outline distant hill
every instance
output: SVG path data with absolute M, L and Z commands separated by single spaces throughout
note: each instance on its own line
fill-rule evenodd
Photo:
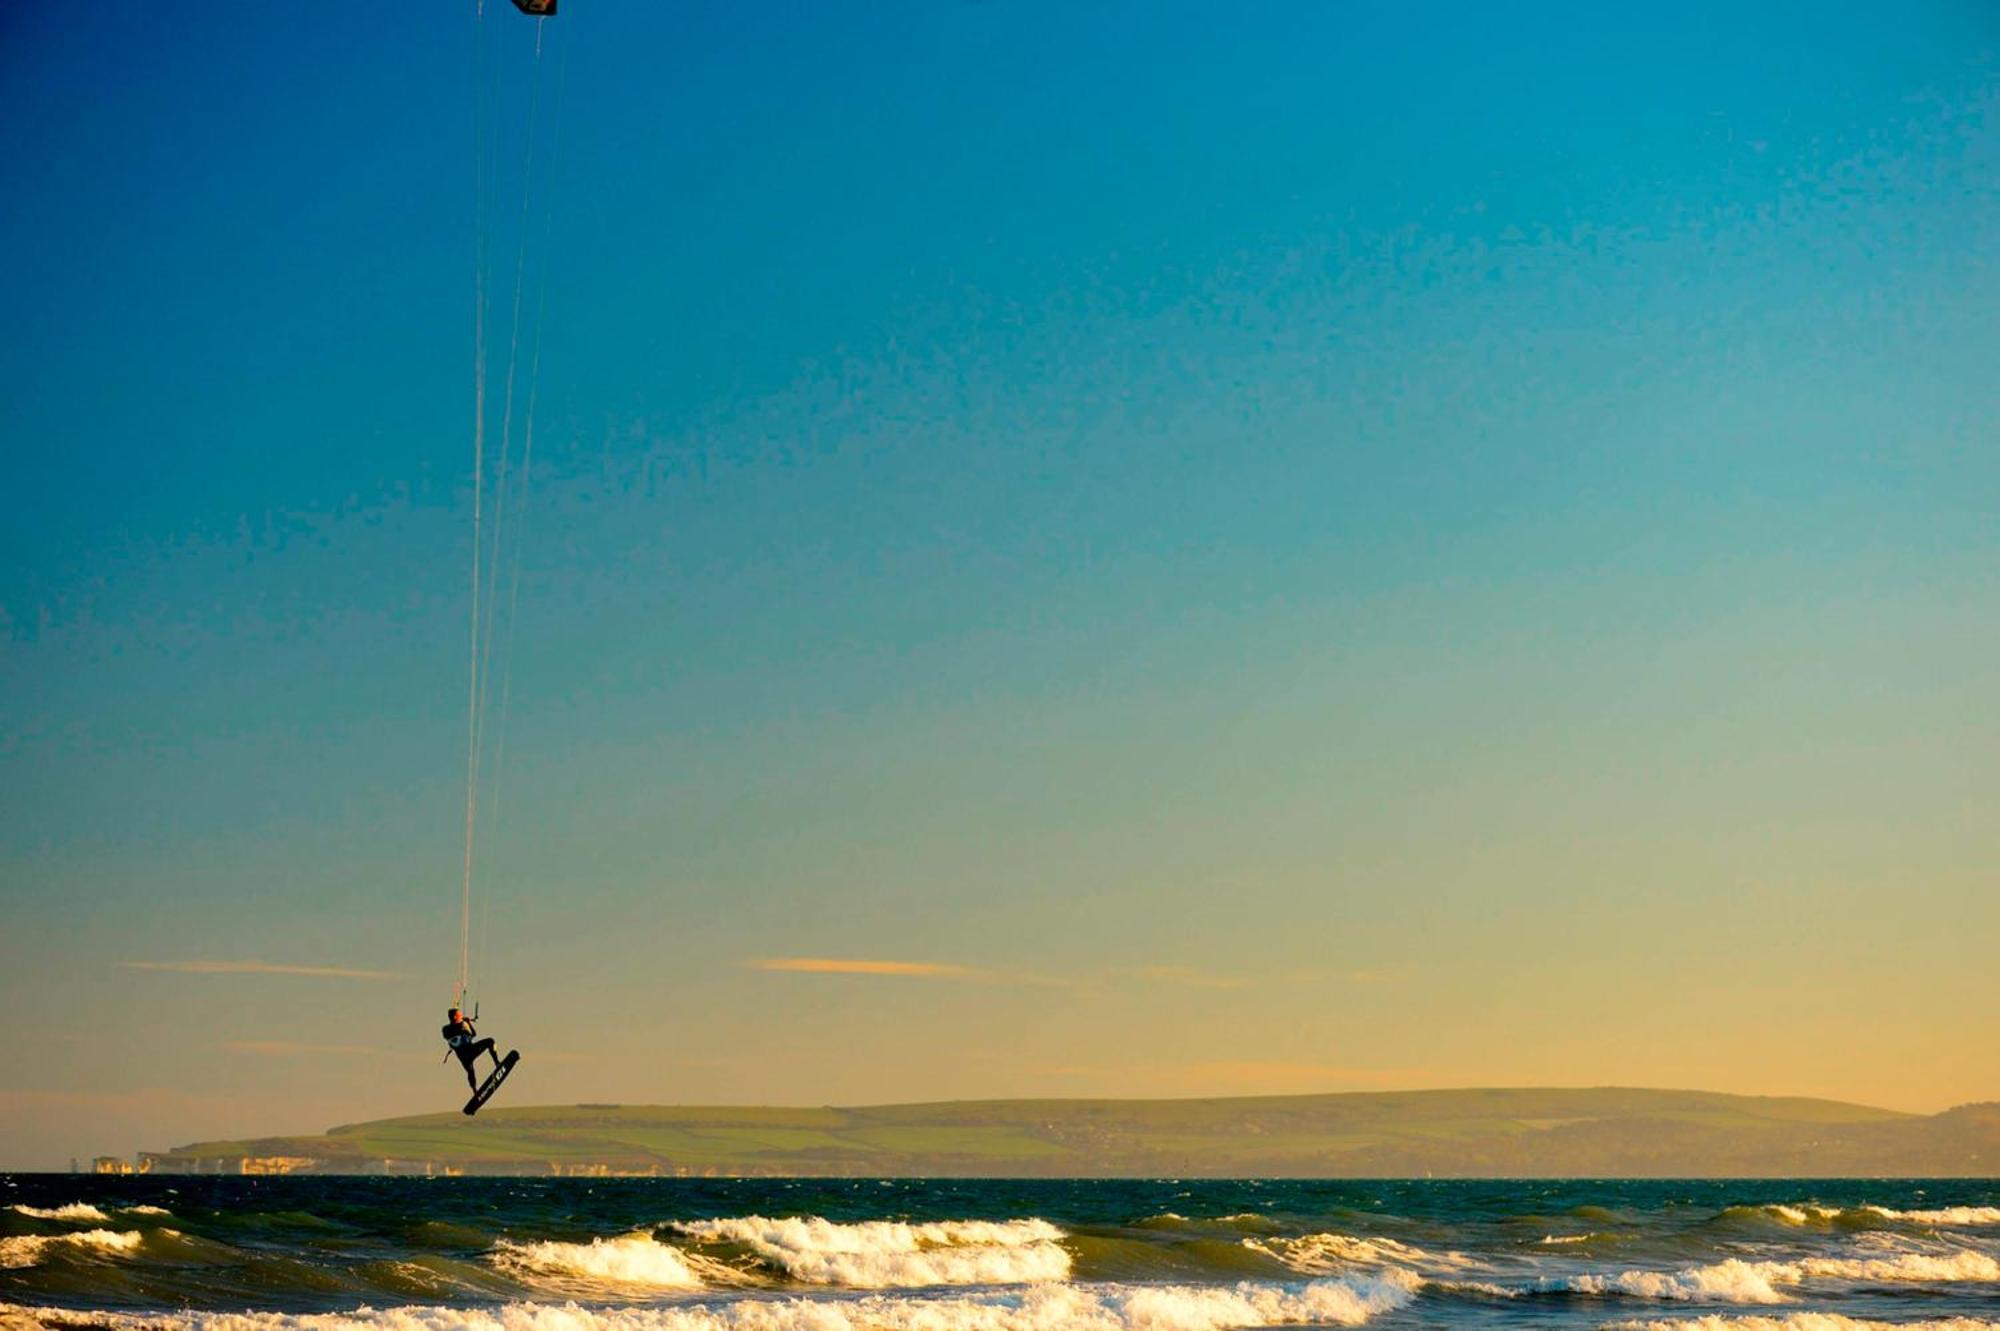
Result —
M 602 1105 L 490 1107 L 474 1120 L 446 1113 L 339 1126 L 320 1136 L 197 1143 L 149 1156 L 153 1168 L 170 1171 L 398 1172 L 431 1170 L 497 1174 L 618 1173 L 844 1176 L 1247 1176 L 1340 1177 L 1659 1176 L 2000 1176 L 2000 1103 L 1969 1105 L 1927 1117 L 1832 1101 L 1648 1089 L 1484 1089 L 1176 1100 L 998 1100 L 840 1108 Z

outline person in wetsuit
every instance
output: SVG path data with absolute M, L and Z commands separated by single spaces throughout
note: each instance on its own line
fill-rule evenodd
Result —
M 448 1011 L 448 1022 L 442 1029 L 442 1036 L 462 1064 L 467 1076 L 469 1086 L 476 1092 L 480 1086 L 474 1070 L 478 1055 L 483 1052 L 492 1058 L 496 1071 L 501 1063 L 492 1038 L 478 1038 L 472 1021 L 463 1014 L 460 1008 L 453 1006 Z

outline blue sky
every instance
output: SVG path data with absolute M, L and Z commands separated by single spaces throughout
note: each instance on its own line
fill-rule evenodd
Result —
M 1545 9 L 1274 4 L 1243 13 L 1180 5 L 637 6 L 574 1 L 543 33 L 499 3 L 485 17 L 496 109 L 491 244 L 504 308 L 534 78 L 540 153 L 527 288 L 550 290 L 501 807 L 482 868 L 483 998 L 503 1040 L 546 1055 L 532 1099 L 824 1100 L 1616 1081 L 1845 1095 L 1924 1109 L 2000 1092 L 1958 1049 L 1992 930 L 1996 559 L 1994 19 L 1979 4 Z M 474 20 L 467 8 L 16 6 L 0 19 L 0 71 L 18 127 L 0 146 L 8 298 L 0 415 L 10 472 L 0 556 L 0 994 L 23 1044 L 0 1080 L 23 1160 L 421 1109 L 452 1090 L 426 1043 L 454 963 L 472 410 Z M 135 970 L 117 963 L 209 961 L 376 971 L 392 978 Z M 784 957 L 910 961 L 926 976 L 765 971 Z M 1867 991 L 1800 997 L 1800 974 L 1874 975 Z

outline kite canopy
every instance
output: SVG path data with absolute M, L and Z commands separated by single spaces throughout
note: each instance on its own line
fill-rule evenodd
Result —
M 518 10 L 527 15 L 541 17 L 554 16 L 557 11 L 557 0 L 512 0 Z

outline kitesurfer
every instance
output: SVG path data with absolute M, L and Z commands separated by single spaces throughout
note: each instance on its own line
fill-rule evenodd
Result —
M 492 1058 L 497 1072 L 501 1064 L 493 1038 L 479 1038 L 471 1020 L 465 1016 L 459 1007 L 453 1006 L 448 1011 L 448 1022 L 442 1029 L 442 1036 L 462 1064 L 467 1076 L 469 1085 L 476 1093 L 480 1086 L 474 1070 L 477 1057 L 482 1051 Z

